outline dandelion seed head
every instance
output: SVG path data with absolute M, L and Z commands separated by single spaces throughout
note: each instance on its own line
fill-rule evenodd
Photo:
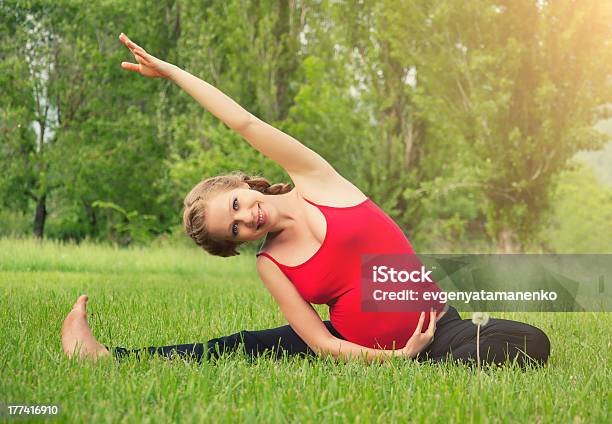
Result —
M 475 312 L 472 316 L 472 320 L 473 324 L 483 326 L 487 325 L 487 324 L 489 320 L 489 316 L 487 313 L 481 312 Z

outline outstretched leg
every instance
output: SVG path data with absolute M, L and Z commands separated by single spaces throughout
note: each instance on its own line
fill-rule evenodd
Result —
M 117 357 L 134 356 L 139 357 L 143 354 L 150 355 L 158 355 L 164 357 L 171 357 L 175 355 L 182 358 L 199 361 L 206 359 L 217 359 L 225 353 L 240 351 L 251 358 L 267 353 L 277 359 L 285 355 L 292 356 L 297 355 L 312 356 L 316 355 L 289 325 L 270 329 L 253 331 L 244 330 L 230 335 L 212 339 L 205 343 L 186 344 L 156 347 L 154 346 L 141 349 L 128 349 L 120 347 L 107 348 Z M 332 334 L 339 338 L 343 338 L 331 325 L 329 321 L 323 322 Z
M 169 358 L 176 356 L 186 359 L 200 361 L 204 359 L 215 359 L 224 353 L 242 350 L 248 357 L 255 357 L 269 351 L 276 358 L 286 355 L 314 355 L 314 353 L 289 325 L 266 330 L 250 331 L 245 330 L 226 336 L 213 339 L 205 343 L 186 344 L 144 348 L 140 349 L 128 349 L 121 347 L 108 347 L 101 344 L 94 338 L 86 318 L 86 304 L 89 298 L 84 295 L 79 297 L 64 322 L 62 330 L 62 343 L 64 351 L 69 358 L 76 355 L 78 359 L 90 358 L 95 360 L 101 357 L 113 355 L 118 358 L 128 356 L 157 355 Z M 331 333 L 340 338 L 343 338 L 332 326 L 328 320 L 325 324 Z
M 231 335 L 213 339 L 208 341 L 207 346 L 209 357 L 216 358 L 220 354 L 237 350 L 242 346 L 246 354 L 250 357 L 255 357 L 270 351 L 274 358 L 279 359 L 285 354 L 291 356 L 297 355 L 316 356 L 316 353 L 310 349 L 308 345 L 303 341 L 290 325 L 286 325 L 279 327 L 265 330 L 249 331 L 245 330 Z M 331 324 L 331 321 L 324 321 L 324 324 L 330 332 L 330 333 L 339 338 L 344 339 Z
M 61 334 L 63 349 L 67 356 L 71 358 L 75 356 L 80 359 L 89 358 L 95 360 L 101 357 L 110 356 L 110 352 L 101 344 L 95 338 L 88 324 L 86 316 L 86 304 L 89 298 L 85 295 L 81 295 L 78 299 L 64 321 Z

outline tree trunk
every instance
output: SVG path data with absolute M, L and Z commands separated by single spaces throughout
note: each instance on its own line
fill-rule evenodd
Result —
M 522 253 L 522 247 L 517 235 L 512 229 L 504 228 L 498 232 L 497 241 L 497 252 L 500 253 L 509 254 Z
M 420 129 L 418 125 L 413 122 L 410 122 L 407 127 L 406 132 L 404 136 L 404 169 L 409 170 L 411 162 L 413 150 L 415 142 L 420 135 Z
M 274 30 L 274 34 L 276 41 L 281 47 L 279 62 L 277 66 L 275 78 L 276 90 L 276 114 L 275 119 L 281 120 L 286 118 L 289 107 L 289 100 L 287 97 L 287 92 L 289 80 L 289 72 L 291 69 L 291 57 L 294 53 L 289 51 L 289 6 L 288 1 L 284 0 L 278 3 L 279 6 L 278 15 Z
M 44 228 L 47 215 L 46 204 L 46 194 L 38 198 L 36 206 L 36 210 L 34 224 L 34 234 L 36 238 L 42 239 L 44 235 Z
M 98 231 L 97 224 L 97 216 L 95 208 L 93 207 L 89 204 L 85 202 L 83 203 L 84 207 L 88 220 L 90 227 L 90 235 L 97 236 Z

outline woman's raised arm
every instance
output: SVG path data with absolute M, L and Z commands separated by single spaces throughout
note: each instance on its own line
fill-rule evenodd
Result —
M 213 86 L 176 66 L 163 61 L 149 54 L 141 47 L 130 40 L 123 32 L 119 37 L 121 42 L 129 48 L 138 63 L 123 62 L 122 67 L 149 77 L 163 77 L 171 80 L 188 93 L 206 109 L 247 140 L 252 146 L 263 154 L 276 162 L 292 176 L 326 176 L 335 173 L 332 167 L 318 154 L 302 144 L 297 140 L 254 116 L 228 96 Z

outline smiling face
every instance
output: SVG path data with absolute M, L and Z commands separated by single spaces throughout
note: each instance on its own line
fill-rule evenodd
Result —
M 265 236 L 269 230 L 270 207 L 266 203 L 264 194 L 249 188 L 245 183 L 243 188 L 237 188 L 226 191 L 222 191 L 211 198 L 207 203 L 207 210 L 206 223 L 210 236 L 218 240 L 225 240 L 239 242 L 257 240 Z
M 291 192 L 292 186 L 288 184 L 270 184 L 265 178 L 257 176 L 249 176 L 241 172 L 211 177 L 200 181 L 186 196 L 183 203 L 183 224 L 185 231 L 197 245 L 212 255 L 224 257 L 239 255 L 238 247 L 245 242 L 263 238 L 267 233 L 280 231 L 279 224 L 281 215 L 277 206 L 276 196 Z

